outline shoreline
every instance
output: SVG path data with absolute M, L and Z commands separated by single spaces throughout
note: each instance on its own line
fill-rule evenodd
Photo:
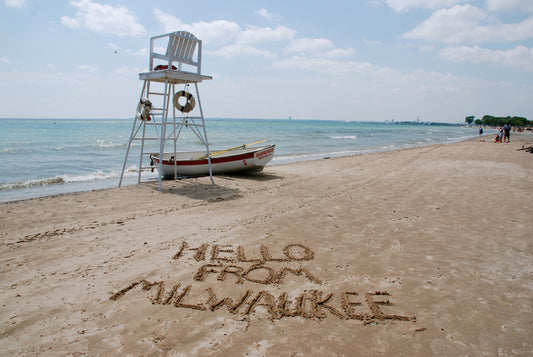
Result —
M 352 355 L 419 356 L 436 355 L 529 354 L 533 349 L 531 326 L 533 281 L 531 236 L 533 156 L 519 148 L 533 144 L 533 134 L 511 134 L 511 143 L 494 143 L 477 138 L 450 144 L 442 144 L 370 154 L 268 166 L 260 174 L 248 176 L 215 176 L 215 186 L 207 177 L 163 182 L 163 193 L 157 191 L 158 182 L 0 203 L 2 309 L 0 335 L 0 355 L 68 354 L 91 355 L 120 354 L 167 355 Z
M 105 179 L 98 179 L 93 181 L 83 182 L 65 182 L 49 184 L 38 184 L 34 186 L 2 190 L 9 197 L 15 197 L 0 200 L 0 205 L 6 203 L 22 201 L 47 197 L 53 197 L 77 193 L 90 192 L 115 188 L 118 184 L 118 178 L 109 178 Z M 306 154 L 301 154 L 302 156 L 317 157 L 322 158 L 302 159 L 299 160 L 283 162 L 284 158 L 279 158 L 282 162 L 275 164 L 270 163 L 266 168 L 284 165 L 288 165 L 301 162 L 311 162 L 334 158 L 352 157 L 362 155 L 370 155 L 380 153 L 438 145 L 448 145 L 463 141 L 474 140 L 477 138 L 469 138 L 463 139 L 457 138 L 457 141 L 452 141 L 444 143 L 417 144 L 412 146 L 395 148 L 387 148 L 379 147 L 375 148 L 359 149 L 359 153 L 343 154 L 339 156 L 335 153 L 323 154 L 312 153 Z M 137 178 L 126 176 L 123 186 L 136 185 Z M 62 176 L 57 176 L 36 180 L 53 181 L 63 181 Z M 43 188 L 52 191 L 52 193 L 40 193 L 40 195 L 35 195 L 30 192 L 34 190 L 43 190 Z M 148 183 L 157 179 L 155 178 L 140 182 L 141 184 Z M 86 185 L 89 183 L 90 188 L 86 188 L 82 189 L 81 187 Z M 69 190 L 65 186 L 79 187 Z M 483 134 L 484 137 L 493 134 Z M 112 181 L 113 185 L 106 183 Z M 192 178 L 183 178 L 185 180 Z

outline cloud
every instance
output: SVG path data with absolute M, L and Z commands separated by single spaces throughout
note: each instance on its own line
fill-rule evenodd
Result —
M 275 54 L 271 52 L 266 50 L 262 50 L 252 46 L 243 44 L 234 44 L 225 46 L 224 46 L 214 51 L 207 51 L 207 53 L 217 55 L 228 58 L 245 55 L 255 56 L 265 58 L 276 58 Z
M 90 72 L 93 73 L 98 71 L 99 70 L 97 66 L 85 64 L 83 65 L 79 65 L 78 68 L 79 69 L 82 71 L 86 72 Z
M 342 61 L 326 58 L 314 58 L 303 56 L 295 56 L 274 62 L 273 67 L 281 69 L 297 69 L 333 75 L 344 75 L 348 74 L 369 75 L 369 74 L 382 75 L 388 72 L 392 72 L 392 70 L 388 68 L 382 68 L 375 66 L 368 62 Z
M 211 48 L 218 47 L 218 49 L 208 49 L 206 53 L 220 56 L 228 58 L 238 56 L 246 55 L 272 59 L 277 57 L 273 52 L 252 46 L 253 44 L 280 41 L 286 41 L 294 37 L 295 31 L 285 26 L 279 26 L 275 28 L 267 27 L 249 26 L 244 30 L 235 22 L 223 20 L 218 20 L 210 22 L 198 22 L 190 24 L 186 24 L 176 17 L 163 12 L 156 8 L 153 13 L 160 23 L 162 23 L 168 33 L 180 30 L 187 31 L 193 34 L 204 42 L 212 44 Z
M 476 7 L 469 5 L 458 5 L 448 9 L 443 9 L 435 12 L 425 21 L 412 30 L 403 35 L 404 38 L 411 39 L 420 39 L 434 41 L 441 41 L 451 43 L 464 42 L 465 36 L 469 36 L 480 21 L 486 18 L 484 11 Z
M 261 17 L 268 20 L 278 21 L 281 20 L 282 16 L 278 14 L 274 14 L 269 12 L 267 9 L 263 8 L 256 10 L 255 13 L 256 14 Z
M 383 46 L 385 43 L 381 41 L 368 39 L 367 38 L 363 38 L 363 42 L 367 44 L 372 45 Z
M 493 11 L 506 11 L 519 10 L 529 12 L 533 12 L 533 1 L 529 0 L 486 0 L 486 5 L 488 10 Z
M 10 64 L 10 62 L 8 58 L 6 57 L 0 57 L 0 64 Z
M 479 64 L 480 63 L 490 63 L 498 65 L 509 66 L 523 70 L 533 72 L 533 48 L 528 48 L 524 46 L 518 46 L 513 49 L 507 50 L 498 50 L 486 49 L 475 46 L 473 47 L 462 46 L 458 47 L 451 47 L 443 49 L 438 53 L 447 60 L 458 63 L 462 63 L 466 62 Z
M 17 8 L 21 8 L 25 6 L 26 4 L 26 0 L 5 0 L 5 5 L 6 7 Z
M 129 77 L 133 77 L 142 71 L 141 70 L 141 69 L 137 67 L 122 66 L 113 71 L 116 74 L 120 76 Z
M 333 42 L 328 39 L 322 38 L 313 39 L 307 38 L 303 38 L 301 39 L 294 39 L 289 42 L 285 48 L 285 53 L 297 53 L 301 55 L 303 54 L 314 57 L 321 58 L 337 59 L 345 57 L 349 57 L 355 54 L 355 50 L 351 48 L 346 49 L 334 48 Z
M 79 21 L 76 19 L 63 16 L 61 19 L 61 23 L 66 26 L 73 29 L 81 27 L 80 26 L 80 21 Z
M 197 37 L 206 42 L 210 42 L 225 43 L 230 41 L 234 39 L 241 30 L 240 26 L 234 22 L 223 20 L 219 20 L 211 22 L 200 22 L 194 23 L 190 25 L 182 25 L 182 29 L 186 30 L 196 35 Z
M 319 38 L 314 39 L 306 38 L 299 39 L 295 39 L 289 42 L 285 49 L 288 52 L 313 52 L 322 51 L 330 49 L 334 47 L 333 43 L 329 39 Z
M 135 56 L 143 58 L 148 58 L 150 54 L 150 51 L 148 47 L 145 47 L 138 50 L 134 51 L 131 50 L 126 53 L 130 53 Z M 166 49 L 162 48 L 154 47 L 154 51 L 157 53 L 165 53 Z
M 349 57 L 355 54 L 355 50 L 353 48 L 349 48 L 347 49 L 334 49 L 326 51 L 321 54 L 323 57 L 334 58 L 338 58 Z
M 153 13 L 157 19 L 165 28 L 165 32 L 173 32 L 181 30 L 190 32 L 203 41 L 207 43 L 227 43 L 235 40 L 236 36 L 242 31 L 239 25 L 234 22 L 223 20 L 218 20 L 210 22 L 200 22 L 189 24 L 184 24 L 181 20 L 174 16 L 166 13 L 158 9 L 154 9 Z
M 157 20 L 162 24 L 165 29 L 165 32 L 173 32 L 179 30 L 182 25 L 182 22 L 176 17 L 167 13 L 168 12 L 164 12 L 157 8 L 153 9 L 153 13 Z
M 260 16 L 267 19 L 272 19 L 272 14 L 271 16 L 265 8 L 260 8 L 262 9 L 258 9 L 255 13 Z
M 435 12 L 425 21 L 412 30 L 402 35 L 404 38 L 409 39 L 435 41 L 451 44 L 508 41 L 516 41 L 533 38 L 533 16 L 519 23 L 511 24 L 481 25 L 480 22 L 488 18 L 488 16 L 482 9 L 469 5 L 457 5 L 447 9 L 442 9 Z
M 95 32 L 111 34 L 121 36 L 134 36 L 146 33 L 146 29 L 141 24 L 137 23 L 135 16 L 124 6 L 115 7 L 108 5 L 96 3 L 89 0 L 72 1 L 70 4 L 77 9 L 75 16 L 71 17 L 65 16 L 61 17 L 61 23 L 66 26 L 72 28 L 85 28 Z
M 251 44 L 263 42 L 267 42 L 287 40 L 294 37 L 296 31 L 284 26 L 279 26 L 275 28 L 267 27 L 249 26 L 244 30 L 235 22 L 223 20 L 217 20 L 210 22 L 198 22 L 190 24 L 186 24 L 176 17 L 167 13 L 165 13 L 158 9 L 154 9 L 154 15 L 165 28 L 166 32 L 172 32 L 182 30 L 190 32 L 203 41 L 207 43 L 212 43 L 225 44 L 235 42 L 242 44 Z
M 246 44 L 265 42 L 279 41 L 288 40 L 294 37 L 296 31 L 284 26 L 279 26 L 273 29 L 269 27 L 265 27 L 249 26 L 246 30 L 242 31 L 238 34 L 237 41 L 241 43 L 248 43 Z
M 387 5 L 393 9 L 398 12 L 403 12 L 415 7 L 430 9 L 437 9 L 449 7 L 460 3 L 464 3 L 466 0 L 386 0 Z
M 253 56 L 268 59 L 275 59 L 279 58 L 278 54 L 257 46 L 258 44 L 272 42 L 286 42 L 285 53 L 294 54 L 306 54 L 316 58 L 317 65 L 311 64 L 305 68 L 318 68 L 322 71 L 320 61 L 330 61 L 351 56 L 356 52 L 353 48 L 343 49 L 336 48 L 330 40 L 324 38 L 312 39 L 307 38 L 299 39 L 294 39 L 296 31 L 285 26 L 270 27 L 248 26 L 243 30 L 237 23 L 223 20 L 185 24 L 178 18 L 155 8 L 153 14 L 165 28 L 167 32 L 182 30 L 190 32 L 206 43 L 211 43 L 205 53 L 212 55 L 228 58 L 240 56 Z M 279 67 L 292 66 L 290 58 L 284 62 L 280 61 L 275 65 Z M 263 9 L 258 11 L 264 15 L 268 13 Z

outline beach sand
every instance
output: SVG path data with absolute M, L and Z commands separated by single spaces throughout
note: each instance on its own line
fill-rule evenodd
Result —
M 199 356 L 480 356 L 524 356 L 533 354 L 533 185 L 533 154 L 518 149 L 533 142 L 532 133 L 512 134 L 510 144 L 490 142 L 492 136 L 459 143 L 269 167 L 260 174 L 249 176 L 216 176 L 214 186 L 207 177 L 164 182 L 161 194 L 156 182 L 120 188 L 0 204 L 1 258 L 0 356 L 64 355 Z

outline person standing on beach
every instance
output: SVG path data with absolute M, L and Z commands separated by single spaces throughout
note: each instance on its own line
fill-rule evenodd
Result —
M 503 128 L 504 133 L 503 142 L 504 140 L 504 143 L 507 138 L 507 143 L 511 142 L 510 141 L 510 135 L 511 127 L 510 123 L 506 123 Z
M 481 126 L 479 129 L 479 136 L 481 137 L 483 134 L 483 129 Z
M 499 142 L 503 142 L 503 129 L 500 129 L 499 134 Z

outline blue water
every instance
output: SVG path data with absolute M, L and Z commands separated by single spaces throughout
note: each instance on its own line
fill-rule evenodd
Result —
M 48 119 L 0 119 L 0 202 L 113 187 L 118 184 L 132 127 L 132 120 L 70 120 Z M 452 126 L 371 124 L 351 122 L 308 120 L 268 120 L 206 119 L 206 125 L 211 151 L 218 150 L 267 139 L 266 144 L 276 144 L 276 155 L 269 165 L 276 165 L 300 161 L 361 154 L 460 141 L 477 135 L 477 130 Z M 136 183 L 136 170 L 139 160 L 140 142 L 132 146 L 132 152 L 128 160 L 124 184 Z M 180 151 L 202 150 L 203 146 L 192 133 L 180 139 Z M 158 152 L 158 143 L 151 142 L 147 151 Z M 156 174 L 143 174 L 143 179 L 157 179 Z

